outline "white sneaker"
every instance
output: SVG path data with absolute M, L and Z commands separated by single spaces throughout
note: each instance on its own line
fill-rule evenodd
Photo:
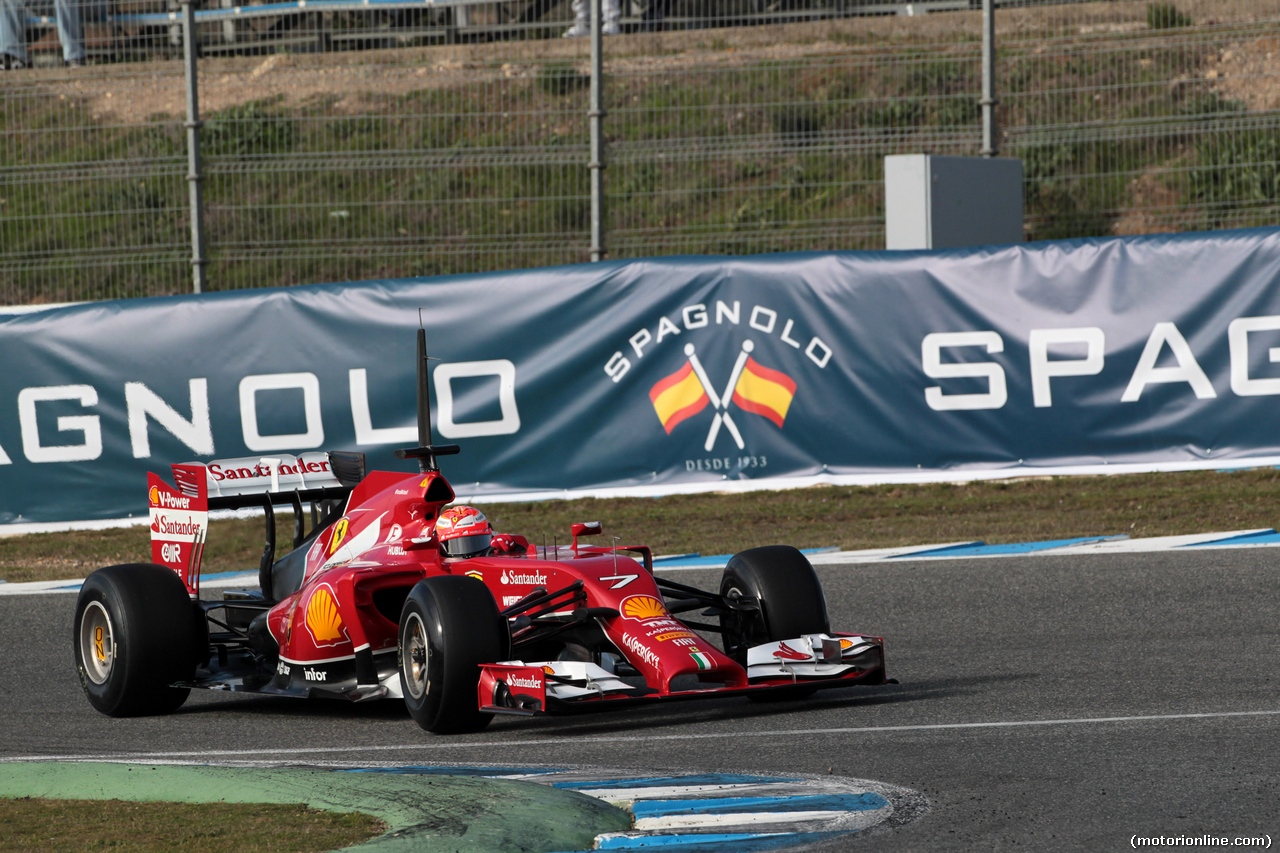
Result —
M 591 35 L 589 26 L 582 27 L 576 24 L 564 32 L 563 37 L 568 38 L 583 37 Z M 607 24 L 602 27 L 602 35 L 616 35 L 620 33 L 620 26 L 616 24 Z

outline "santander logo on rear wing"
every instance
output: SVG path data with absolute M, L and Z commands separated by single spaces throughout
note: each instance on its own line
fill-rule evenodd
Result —
M 209 495 L 214 497 L 254 494 L 265 494 L 338 487 L 342 486 L 333 472 L 328 454 L 324 452 L 310 452 L 298 455 L 256 456 L 211 461 L 203 465 L 207 472 L 207 487 Z
M 205 542 L 207 538 L 208 510 L 208 492 L 205 482 L 204 465 L 172 465 L 178 488 L 175 489 L 154 473 L 148 474 L 148 495 L 152 549 L 152 562 L 173 569 L 183 581 L 191 595 L 198 595 L 198 576 Z
M 199 591 L 199 573 L 207 532 L 210 499 L 222 509 L 257 504 L 251 496 L 305 494 L 313 497 L 324 490 L 341 489 L 343 485 L 334 474 L 328 453 L 312 452 L 298 455 L 258 456 L 216 460 L 205 463 L 175 464 L 171 466 L 177 488 L 172 487 L 156 474 L 150 472 L 148 483 L 153 563 L 174 569 L 194 597 Z M 242 496 L 250 496 L 249 500 L 235 500 Z

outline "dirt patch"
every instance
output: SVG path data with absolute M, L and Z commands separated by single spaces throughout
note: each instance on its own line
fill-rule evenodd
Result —
M 1235 42 L 1212 55 L 1206 63 L 1205 77 L 1212 82 L 1212 89 L 1225 99 L 1239 101 L 1251 111 L 1268 111 L 1280 108 L 1280 36 L 1270 35 L 1262 38 Z
M 397 97 L 419 90 L 461 87 L 520 78 L 533 78 L 549 63 L 574 65 L 581 74 L 589 73 L 589 57 L 582 39 L 498 45 L 453 46 L 312 55 L 273 54 L 267 57 L 233 57 L 202 60 L 199 72 L 199 105 L 202 116 L 251 101 L 276 100 L 292 106 L 316 99 L 329 100 L 332 113 L 349 114 L 367 109 L 374 98 Z M 763 61 L 782 62 L 816 56 L 892 50 L 892 45 L 859 46 L 838 41 L 839 32 L 849 28 L 849 22 L 835 22 L 824 31 L 815 31 L 812 25 L 783 25 L 716 31 L 724 36 L 700 32 L 621 37 L 609 43 L 616 48 L 605 71 L 618 77 L 687 72 L 696 68 L 733 68 Z M 177 120 L 186 114 L 185 87 L 181 64 L 172 62 L 133 66 L 102 66 L 93 74 L 67 76 L 66 72 L 53 72 L 45 83 L 62 97 L 80 98 L 95 121 L 138 124 L 163 115 Z
M 212 57 L 200 60 L 200 109 L 204 115 L 254 100 L 279 100 L 292 106 L 317 98 L 329 101 L 338 113 L 358 112 L 369 105 L 368 95 L 396 97 L 416 90 L 453 87 L 534 75 L 548 62 L 573 64 L 586 73 L 589 59 L 588 39 L 549 39 L 313 54 L 276 54 L 266 57 Z M 819 55 L 868 55 L 868 61 L 889 62 L 891 55 L 904 49 L 965 52 L 976 60 L 982 16 L 973 10 L 915 16 L 886 16 L 757 26 L 615 36 L 606 40 L 606 73 L 622 75 L 730 67 L 763 61 L 783 61 Z M 182 62 L 173 60 L 96 66 L 77 70 L 41 69 L 24 72 L 23 81 L 63 99 L 76 98 L 96 121 L 138 124 L 157 116 L 184 117 L 186 109 Z M 1052 32 L 1076 37 L 1109 26 L 1119 32 L 1145 27 L 1142 2 L 1076 4 L 1065 12 L 1058 7 L 1001 11 L 997 18 L 999 37 L 1015 41 Z
M 276 100 L 292 106 L 319 99 L 328 102 L 327 109 L 343 115 L 365 111 L 377 97 L 398 97 L 417 90 L 459 87 L 537 75 L 546 63 L 572 64 L 585 74 L 589 59 L 588 39 L 550 39 L 314 54 L 276 54 L 266 57 L 215 57 L 201 60 L 199 96 L 202 116 L 254 100 Z M 622 76 L 732 67 L 764 61 L 782 62 L 820 55 L 865 56 L 872 64 L 886 63 L 901 50 L 954 52 L 976 60 L 982 16 L 975 10 L 917 16 L 888 16 L 609 37 L 606 42 L 606 73 Z M 75 98 L 96 121 L 137 125 L 162 115 L 180 121 L 186 109 L 182 62 L 176 60 L 23 72 L 22 82 L 64 100 Z M 1161 37 L 1174 34 L 1185 40 L 1190 30 L 1149 31 L 1146 26 L 1146 2 L 1113 2 L 1002 9 L 997 14 L 997 39 L 1008 54 L 1045 48 L 1045 36 L 1060 46 L 1062 39 Z M 1232 42 L 1209 57 L 1208 74 L 1224 97 L 1242 101 L 1255 111 L 1280 108 L 1280 35 Z M 1255 22 L 1257 4 L 1249 0 L 1180 3 L 1200 26 Z
M 203 63 L 199 78 L 199 108 L 202 116 L 244 103 L 261 100 L 281 100 L 293 106 L 316 98 L 337 98 L 332 108 L 339 113 L 357 112 L 366 102 L 364 95 L 397 96 L 419 89 L 475 83 L 479 72 L 448 60 L 429 65 L 406 66 L 363 63 L 299 66 L 291 55 L 277 54 L 266 58 L 218 60 Z M 139 124 L 162 116 L 177 120 L 186 114 L 185 82 L 179 70 L 166 69 L 151 74 L 110 76 L 64 82 L 60 94 L 81 99 L 94 121 Z
M 1129 205 L 1113 223 L 1113 233 L 1118 236 L 1164 233 L 1174 233 L 1186 230 L 1185 223 L 1175 220 L 1187 218 L 1182 193 L 1169 187 L 1164 180 L 1170 169 L 1166 166 L 1150 168 L 1129 184 Z

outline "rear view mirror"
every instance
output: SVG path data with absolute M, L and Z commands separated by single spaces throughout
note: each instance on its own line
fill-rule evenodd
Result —
M 575 540 L 580 536 L 598 535 L 603 532 L 602 524 L 598 521 L 589 522 L 574 523 L 570 529 Z
M 573 540 L 572 547 L 576 556 L 578 550 L 578 538 L 581 536 L 600 535 L 603 531 L 602 524 L 598 521 L 584 522 L 572 524 L 571 529 Z
M 328 455 L 331 469 L 335 477 L 344 487 L 353 488 L 363 480 L 366 474 L 366 458 L 364 452 L 348 451 L 329 451 Z

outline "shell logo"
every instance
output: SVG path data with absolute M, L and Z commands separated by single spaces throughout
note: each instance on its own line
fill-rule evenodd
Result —
M 483 573 L 477 570 L 466 571 L 465 576 L 477 580 L 482 581 L 484 580 Z
M 642 621 L 667 617 L 668 613 L 663 603 L 657 598 L 647 595 L 632 595 L 623 601 L 620 610 L 622 615 L 633 620 Z
M 148 494 L 150 505 L 154 507 L 160 505 L 160 497 L 159 488 L 156 486 L 152 486 L 149 491 Z
M 331 556 L 335 553 L 345 539 L 349 528 L 349 519 L 343 516 L 335 525 L 334 530 L 331 536 L 327 554 Z
M 343 624 L 334 595 L 327 586 L 321 585 L 312 595 L 306 609 L 305 623 L 318 645 L 333 645 L 345 639 Z

